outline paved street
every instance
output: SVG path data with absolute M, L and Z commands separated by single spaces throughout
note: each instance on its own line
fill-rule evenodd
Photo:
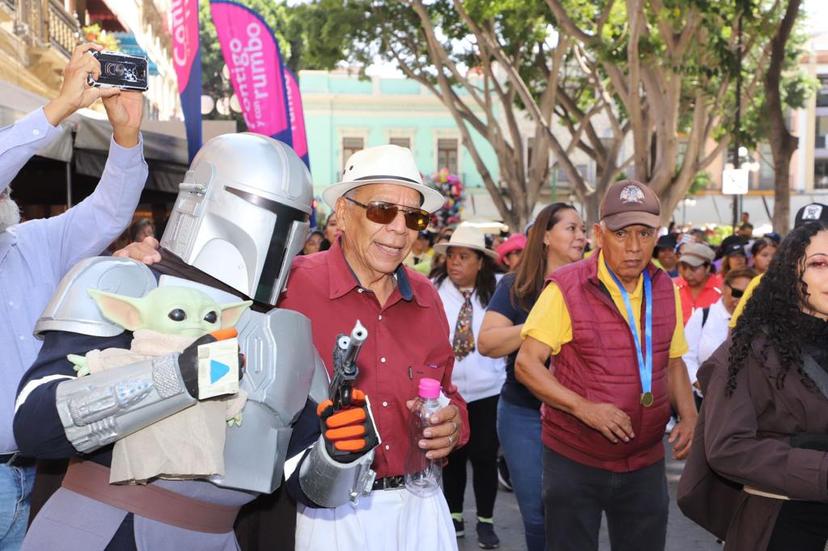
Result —
M 675 494 L 683 463 L 671 459 L 671 453 L 668 448 L 667 474 L 671 498 L 667 537 L 667 551 L 721 551 L 722 547 L 717 544 L 714 537 L 684 517 L 677 507 L 675 501 Z M 524 551 L 525 547 L 519 510 L 513 493 L 502 491 L 498 493 L 495 512 L 495 525 L 496 531 L 501 540 L 501 549 L 505 551 Z M 471 488 L 471 475 L 469 475 L 469 484 L 467 488 L 465 517 L 466 525 L 466 536 L 458 541 L 460 551 L 470 551 L 479 550 L 475 533 L 475 523 L 474 500 Z M 609 541 L 604 520 L 601 532 L 601 551 L 610 551 Z

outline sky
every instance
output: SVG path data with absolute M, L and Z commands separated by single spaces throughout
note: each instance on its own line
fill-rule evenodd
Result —
M 804 4 L 807 16 L 807 24 L 810 31 L 815 33 L 819 32 L 824 33 L 828 33 L 828 0 L 805 0 Z

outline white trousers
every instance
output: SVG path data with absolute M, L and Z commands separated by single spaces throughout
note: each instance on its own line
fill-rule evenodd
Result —
M 457 542 L 450 514 L 443 493 L 438 491 L 433 496 L 422 498 L 403 489 L 373 491 L 369 496 L 363 496 L 356 507 L 349 503 L 333 509 L 313 508 L 298 505 L 295 551 L 457 551 Z

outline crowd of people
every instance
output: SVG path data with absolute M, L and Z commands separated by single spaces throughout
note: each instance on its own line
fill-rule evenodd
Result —
M 570 204 L 556 203 L 541 208 L 528 227 L 490 233 L 471 223 L 436 229 L 429 224 L 445 198 L 424 182 L 410 150 L 390 144 L 353 153 L 339 182 L 326 187 L 322 197 L 331 211 L 322 227 L 310 228 L 313 189 L 307 168 L 286 144 L 247 132 L 209 140 L 196 156 L 159 242 L 152 220 L 132 220 L 148 171 L 142 156 L 140 93 L 89 87 L 86 76 L 101 71 L 88 44 L 75 49 L 58 97 L 0 133 L 0 303 L 7 368 L 0 409 L 0 549 L 147 550 L 151 549 L 452 550 L 466 533 L 467 468 L 471 465 L 476 541 L 483 550 L 500 547 L 495 512 L 499 475 L 507 474 L 518 503 L 528 551 L 597 549 L 602 516 L 606 516 L 613 550 L 664 550 L 669 499 L 665 465 L 665 433 L 675 459 L 688 459 L 679 497 L 682 509 L 735 550 L 824 550 L 828 536 L 828 255 L 828 206 L 814 203 L 800 209 L 789 236 L 755 236 L 747 215 L 736 233 L 713 246 L 704 230 L 661 230 L 665 212 L 652 189 L 632 179 L 609 185 L 591 229 Z M 108 159 L 95 193 L 58 217 L 22 222 L 8 185 L 28 159 L 52 138 L 63 118 L 101 98 L 114 131 Z M 442 464 L 442 492 L 407 491 L 413 457 Z M 439 407 L 423 430 L 410 414 L 424 378 L 440 383 Z M 39 473 L 38 514 L 28 517 L 37 461 L 69 461 L 61 482 Z M 715 503 L 717 512 L 698 515 L 697 503 Z M 711 499 L 715 483 L 728 499 Z M 216 452 L 206 467 L 203 448 Z M 115 254 L 99 256 L 114 241 Z

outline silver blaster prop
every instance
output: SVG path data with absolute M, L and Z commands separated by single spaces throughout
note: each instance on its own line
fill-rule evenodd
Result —
M 355 404 L 353 398 L 354 384 L 359 372 L 356 362 L 360 350 L 369 335 L 367 330 L 358 320 L 349 335 L 341 334 L 337 336 L 333 354 L 333 374 L 329 388 L 330 403 L 320 415 L 323 434 L 327 418 L 343 408 L 360 407 L 366 411 L 365 436 L 366 445 L 364 451 L 354 452 L 340 451 L 322 435 L 301 464 L 299 481 L 303 492 L 314 502 L 324 507 L 336 507 L 349 502 L 356 504 L 360 497 L 371 493 L 375 474 L 371 467 L 374 457 L 374 449 L 380 442 L 367 396 Z
M 344 334 L 338 335 L 333 353 L 333 365 L 334 371 L 329 390 L 329 397 L 333 403 L 335 411 L 351 405 L 353 384 L 357 377 L 359 372 L 356 362 L 360 349 L 367 339 L 368 335 L 367 329 L 357 320 L 349 336 Z

